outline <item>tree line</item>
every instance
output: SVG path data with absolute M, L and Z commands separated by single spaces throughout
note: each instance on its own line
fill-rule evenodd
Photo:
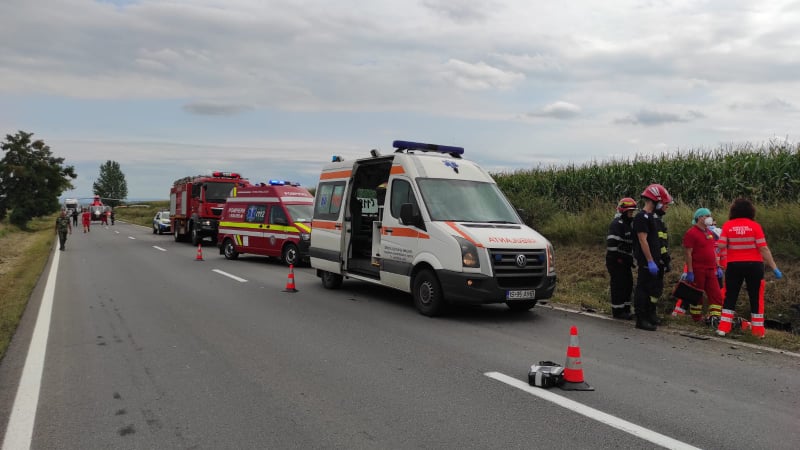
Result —
M 4 154 L 0 162 L 0 221 L 8 218 L 9 222 L 24 229 L 32 218 L 51 214 L 62 209 L 59 199 L 65 191 L 74 189 L 72 181 L 78 177 L 73 166 L 65 164 L 65 159 L 54 155 L 50 147 L 42 139 L 33 139 L 33 133 L 18 131 L 15 135 L 8 134 L 0 146 Z M 100 166 L 100 175 L 93 185 L 93 192 L 105 200 L 108 205 L 115 206 L 127 197 L 127 183 L 118 163 L 110 160 Z

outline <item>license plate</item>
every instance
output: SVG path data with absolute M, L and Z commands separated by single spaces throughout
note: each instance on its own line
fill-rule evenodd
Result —
M 534 299 L 535 297 L 535 290 L 509 290 L 506 295 L 507 300 L 513 300 Z

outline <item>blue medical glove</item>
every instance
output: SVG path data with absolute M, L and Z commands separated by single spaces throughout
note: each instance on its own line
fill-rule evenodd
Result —
M 692 272 L 687 272 L 686 275 L 686 281 L 690 283 L 693 283 L 694 281 L 694 273 Z
M 651 275 L 657 275 L 659 270 L 658 267 L 654 261 L 648 261 L 647 266 L 648 264 L 648 269 Z
M 776 267 L 773 271 L 774 274 L 776 279 L 781 279 L 783 276 L 782 272 Z
M 718 278 L 722 278 L 724 277 L 724 273 L 722 268 L 721 267 L 717 267 L 717 273 L 716 271 L 717 277 Z

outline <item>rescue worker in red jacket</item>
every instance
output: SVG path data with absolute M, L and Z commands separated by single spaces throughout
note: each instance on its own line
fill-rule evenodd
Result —
M 767 245 L 762 227 L 755 220 L 756 211 L 754 205 L 748 199 L 738 198 L 731 204 L 728 220 L 723 226 L 718 245 L 721 250 L 727 250 L 727 266 L 725 272 L 725 284 L 726 292 L 720 322 L 717 331 L 717 335 L 724 336 L 730 333 L 733 325 L 736 303 L 743 283 L 746 283 L 750 306 L 751 329 L 754 336 L 761 338 L 765 336 L 764 317 L 764 283 L 765 262 L 772 269 L 776 279 L 781 279 L 783 275 L 777 266 Z
M 633 248 L 633 232 L 632 223 L 634 214 L 637 209 L 637 203 L 632 197 L 621 198 L 617 206 L 615 215 L 609 226 L 607 237 L 606 265 L 610 278 L 610 291 L 612 314 L 613 318 L 628 320 L 634 318 L 631 309 L 631 299 L 633 291 L 633 280 L 632 269 L 634 265 Z
M 715 235 L 708 229 L 713 223 L 710 210 L 706 208 L 700 208 L 695 211 L 693 218 L 693 226 L 688 229 L 683 238 L 683 245 L 686 257 L 686 269 L 685 280 L 704 292 L 708 298 L 709 304 L 709 315 L 711 319 L 720 317 L 723 303 L 723 299 L 718 280 L 718 276 L 722 276 L 722 269 L 717 264 L 717 240 Z M 689 305 L 689 310 L 693 320 L 699 322 L 703 320 L 702 311 L 703 307 L 702 298 L 699 302 Z
M 634 296 L 634 303 L 636 319 L 636 328 L 655 332 L 660 321 L 657 314 L 657 303 L 663 292 L 663 283 L 664 273 L 669 271 L 671 267 L 671 259 L 669 253 L 667 228 L 662 218 L 672 202 L 672 198 L 664 186 L 660 184 L 651 184 L 642 192 L 641 196 L 645 202 L 643 207 L 636 215 L 633 220 L 634 240 L 634 253 L 638 267 L 637 280 Z

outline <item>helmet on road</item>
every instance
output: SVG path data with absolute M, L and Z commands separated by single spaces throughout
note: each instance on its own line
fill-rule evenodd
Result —
M 617 212 L 622 213 L 628 211 L 637 209 L 637 204 L 634 199 L 629 197 L 625 197 L 620 200 L 617 206 Z
M 655 202 L 660 202 L 664 204 L 669 204 L 673 202 L 672 198 L 666 189 L 660 184 L 651 184 L 642 192 L 641 196 L 645 198 L 649 199 Z

